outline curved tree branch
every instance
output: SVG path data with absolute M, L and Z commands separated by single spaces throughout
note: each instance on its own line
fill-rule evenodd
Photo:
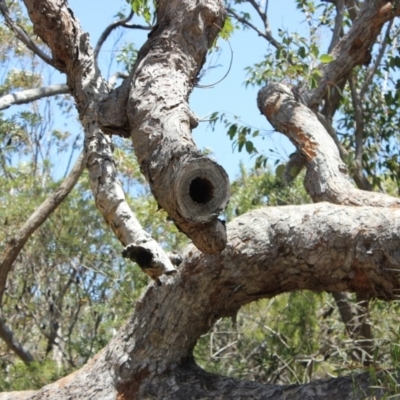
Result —
M 95 60 L 97 60 L 99 52 L 100 52 L 102 46 L 109 36 L 113 30 L 120 26 L 125 26 L 125 24 L 131 20 L 134 15 L 134 13 L 132 9 L 127 17 L 115 22 L 111 24 L 104 30 L 99 39 L 94 50 L 94 56 Z
M 89 35 L 82 30 L 78 22 L 63 0 L 23 0 L 34 25 L 34 30 L 51 49 L 55 62 L 62 67 L 67 76 L 68 85 L 76 103 L 80 118 L 85 134 L 85 149 L 86 165 L 89 171 L 90 185 L 95 198 L 96 205 L 107 223 L 124 246 L 129 246 L 129 250 L 126 254 L 129 258 L 133 258 L 148 275 L 158 281 L 158 277 L 165 273 L 173 273 L 175 268 L 161 247 L 140 225 L 128 204 L 121 186 L 117 179 L 115 164 L 113 157 L 113 148 L 110 137 L 103 135 L 97 123 L 97 104 L 108 97 L 109 89 L 96 66 L 93 50 L 89 42 Z
M 135 29 L 151 31 L 154 27 L 152 25 L 148 25 L 132 24 L 128 24 L 126 23 L 121 25 L 124 27 L 130 29 Z
M 370 57 L 370 50 L 384 24 L 400 14 L 400 8 L 393 3 L 385 0 L 379 0 L 372 2 L 365 2 L 363 6 L 349 31 L 332 50 L 331 55 L 335 58 L 329 63 L 320 65 L 321 78 L 318 87 L 314 89 L 303 91 L 300 96 L 303 102 L 313 109 L 317 107 L 325 96 L 328 90 L 339 82 L 343 78 L 349 74 L 354 66 L 359 65 L 363 65 Z
M 308 162 L 307 183 L 308 190 L 316 201 L 327 200 L 359 207 L 339 206 L 325 203 L 262 209 L 246 214 L 229 224 L 227 233 L 228 243 L 223 251 L 205 255 L 192 246 L 187 249 L 182 266 L 175 275 L 161 277 L 164 286 L 151 285 L 135 306 L 135 313 L 104 350 L 79 371 L 36 392 L 30 398 L 43 399 L 82 399 L 82 386 L 85 398 L 124 399 L 141 398 L 158 399 L 215 398 L 216 393 L 222 393 L 225 398 L 268 397 L 302 399 L 328 393 L 332 399 L 359 398 L 382 395 L 382 390 L 372 388 L 369 375 L 315 382 L 307 386 L 289 386 L 263 385 L 214 376 L 201 370 L 193 362 L 193 349 L 198 338 L 220 318 L 235 315 L 240 307 L 253 301 L 290 291 L 304 289 L 335 292 L 353 291 L 388 300 L 397 299 L 400 288 L 399 267 L 400 218 L 399 201 L 388 196 L 357 191 L 350 184 L 332 139 L 312 112 L 295 100 L 293 93 L 283 85 L 270 85 L 259 93 L 259 106 L 277 129 L 288 135 Z M 181 154 L 195 153 L 190 134 L 190 127 L 196 123 L 187 106 L 187 99 L 208 47 L 215 36 L 214 24 L 220 26 L 222 3 L 217 0 L 196 2 L 197 12 L 192 1 L 159 0 L 158 17 L 160 24 L 139 54 L 131 85 L 128 111 L 134 145 L 144 171 L 161 205 L 162 196 L 156 186 L 161 183 L 172 193 L 175 187 L 167 172 L 171 163 L 177 172 L 186 160 Z M 93 190 L 98 205 L 123 242 L 132 232 L 128 225 L 119 226 L 132 218 L 129 210 L 121 213 L 119 207 L 125 204 L 123 194 L 116 182 L 110 139 L 101 135 L 96 119 L 96 105 L 107 96 L 107 87 L 93 66 L 94 58 L 86 37 L 61 0 L 41 0 L 42 7 L 39 14 L 35 5 L 38 0 L 25 0 L 35 25 L 68 75 L 68 82 L 74 94 L 86 136 L 87 161 Z M 64 37 L 44 30 L 53 20 L 55 14 L 63 29 L 71 29 Z M 191 183 L 197 178 L 190 180 L 185 194 L 200 199 L 191 190 Z M 202 28 L 190 22 L 194 15 Z M 207 180 L 201 176 L 202 183 L 209 188 Z M 169 24 L 178 28 L 171 33 Z M 182 140 L 186 146 L 176 148 Z M 137 250 L 128 245 L 127 252 Z M 55 35 L 61 44 L 53 42 Z
M 2 316 L 0 314 L 0 338 L 6 343 L 7 347 L 17 355 L 23 362 L 27 364 L 34 361 L 32 354 L 26 349 L 24 347 L 15 337 L 13 332 L 8 328 Z
M 400 199 L 389 196 L 381 193 L 369 192 L 356 189 L 351 185 L 347 173 L 347 168 L 341 161 L 337 147 L 316 116 L 309 108 L 296 101 L 293 92 L 283 84 L 270 84 L 260 90 L 258 97 L 258 105 L 260 110 L 268 119 L 274 128 L 286 135 L 303 155 L 307 161 L 307 172 L 305 180 L 305 187 L 314 201 L 328 201 L 336 204 L 357 205 L 368 205 L 378 207 L 400 207 Z
M 3 16 L 5 20 L 6 25 L 14 32 L 15 36 L 31 50 L 35 54 L 48 64 L 56 68 L 57 67 L 51 57 L 50 57 L 39 48 L 35 43 L 29 36 L 24 29 L 14 22 L 11 17 L 7 6 L 5 0 L 0 0 L 0 11 Z
M 185 232 L 203 251 L 214 252 L 224 248 L 226 241 L 225 225 L 216 217 L 226 207 L 229 197 L 229 184 L 226 172 L 215 163 L 202 155 L 192 141 L 190 129 L 198 123 L 188 107 L 188 95 L 195 85 L 196 76 L 204 62 L 206 54 L 222 25 L 224 16 L 222 4 L 205 2 L 197 21 L 197 5 L 192 2 L 167 2 L 163 0 L 158 3 L 158 28 L 152 31 L 150 38 L 139 53 L 133 76 L 127 110 L 134 147 L 142 169 L 160 206 L 165 209 L 181 230 Z M 105 162 L 108 168 L 113 164 L 107 138 L 102 137 L 97 122 L 97 106 L 109 96 L 108 87 L 95 66 L 93 53 L 88 38 L 62 0 L 48 0 L 40 2 L 40 13 L 36 0 L 24 0 L 36 32 L 51 49 L 54 58 L 67 74 L 68 84 L 75 99 L 87 140 L 86 148 L 92 150 L 90 164 L 93 169 Z M 97 185 L 98 172 L 92 172 L 92 189 Z M 95 150 L 89 142 L 95 139 L 100 147 Z M 178 31 L 172 22 L 180 18 Z M 57 25 L 53 23 L 55 17 L 61 22 Z M 104 157 L 94 157 L 103 153 Z M 79 61 L 75 54 L 80 54 Z
M 68 86 L 64 84 L 56 84 L 45 87 L 30 89 L 10 94 L 5 95 L 0 98 L 0 110 L 6 109 L 13 105 L 23 104 L 37 100 L 42 98 L 47 97 L 53 96 L 61 94 L 68 94 L 69 92 Z
M 388 300 L 397 299 L 400 288 L 399 268 L 400 264 L 400 210 L 395 208 L 357 207 L 338 206 L 326 203 L 298 206 L 272 207 L 250 212 L 238 218 L 228 225 L 229 244 L 222 253 L 215 255 L 202 254 L 192 246 L 187 249 L 183 263 L 176 275 L 162 278 L 163 286 L 152 285 L 136 305 L 134 315 L 104 349 L 79 371 L 38 391 L 32 399 L 78 399 L 94 397 L 127 399 L 141 398 L 162 399 L 211 398 L 219 390 L 229 398 L 244 398 L 251 384 L 262 399 L 264 394 L 286 393 L 292 399 L 304 399 L 308 387 L 296 386 L 263 385 L 233 380 L 206 374 L 193 365 L 192 350 L 198 338 L 220 318 L 234 315 L 241 306 L 258 299 L 272 297 L 280 293 L 303 289 L 334 292 L 357 291 Z M 363 398 L 357 390 L 360 376 L 352 376 L 353 383 L 333 399 Z M 312 387 L 326 390 L 335 388 L 335 380 L 313 382 Z M 183 369 L 187 370 L 192 396 L 187 397 L 187 384 L 180 379 Z M 367 393 L 374 393 L 366 384 Z M 231 382 L 226 387 L 222 382 Z M 204 382 L 202 376 L 209 376 Z M 82 396 L 82 386 L 86 392 Z M 341 377 L 336 383 L 343 382 Z
M 189 109 L 188 98 L 194 86 L 199 72 L 204 63 L 207 52 L 223 24 L 225 16 L 222 0 L 210 1 L 201 1 L 201 7 L 192 1 L 174 1 L 159 0 L 157 26 L 139 53 L 133 76 L 127 108 L 133 145 L 142 171 L 149 183 L 153 194 L 161 208 L 165 209 L 178 228 L 190 237 L 198 248 L 205 252 L 214 253 L 224 249 L 226 242 L 225 225 L 218 219 L 218 215 L 225 209 L 229 199 L 229 183 L 227 174 L 222 167 L 203 155 L 194 144 L 190 130 L 198 125 L 197 119 Z

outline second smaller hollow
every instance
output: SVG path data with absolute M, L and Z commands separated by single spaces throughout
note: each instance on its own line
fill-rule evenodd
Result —
M 189 189 L 189 194 L 192 200 L 200 204 L 205 204 L 212 200 L 214 193 L 214 188 L 212 182 L 205 178 L 197 177 L 191 181 Z

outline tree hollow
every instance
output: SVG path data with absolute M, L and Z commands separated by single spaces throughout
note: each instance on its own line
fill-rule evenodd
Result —
M 229 201 L 230 194 L 228 177 L 224 169 L 213 161 L 205 157 L 198 159 L 192 160 L 188 163 L 185 163 L 176 175 L 174 195 L 176 196 L 180 216 L 187 220 L 198 223 L 206 223 L 211 221 L 217 217 L 226 207 Z

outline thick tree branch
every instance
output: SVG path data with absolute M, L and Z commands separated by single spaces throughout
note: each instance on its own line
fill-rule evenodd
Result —
M 211 398 L 217 389 L 230 398 L 245 398 L 241 388 L 249 388 L 250 383 L 231 380 L 225 390 L 222 384 L 226 378 L 213 377 L 210 382 L 222 382 L 215 386 L 195 384 L 203 372 L 191 368 L 192 350 L 198 338 L 220 318 L 234 315 L 241 306 L 253 301 L 290 291 L 307 289 L 317 291 L 361 291 L 366 294 L 388 300 L 397 299 L 400 289 L 399 269 L 400 265 L 400 210 L 392 208 L 356 207 L 337 206 L 324 203 L 302 206 L 272 207 L 253 211 L 238 218 L 228 225 L 229 244 L 222 253 L 214 255 L 202 254 L 192 246 L 187 249 L 182 266 L 175 276 L 162 278 L 163 286 L 152 285 L 136 305 L 135 313 L 105 349 L 89 362 L 84 368 L 72 375 L 42 389 L 32 399 L 78 399 L 92 398 L 95 392 L 97 398 L 116 398 L 120 399 L 143 398 L 157 399 L 162 390 L 166 399 L 185 398 L 187 385 L 179 379 L 183 362 L 189 373 L 193 397 Z M 366 398 L 357 393 L 358 383 L 343 390 L 337 399 Z M 287 392 L 294 387 L 259 385 L 255 383 L 254 389 Z M 298 386 L 290 395 L 291 399 L 304 399 L 304 388 Z M 329 380 L 313 382 L 313 387 L 324 388 L 335 383 Z M 363 378 L 352 376 L 353 382 Z M 85 395 L 80 389 L 85 386 Z
M 3 253 L 0 258 L 0 305 L 1 305 L 8 274 L 12 267 L 13 263 L 18 256 L 23 247 L 29 238 L 47 219 L 51 214 L 64 200 L 72 190 L 79 178 L 84 168 L 85 162 L 83 154 L 81 154 L 77 160 L 69 175 L 57 189 L 40 205 L 12 238 L 8 239 Z
M 130 257 L 134 252 L 136 256 L 135 260 L 144 271 L 155 280 L 164 273 L 171 273 L 176 270 L 163 250 L 149 234 L 143 230 L 126 201 L 122 188 L 116 177 L 116 170 L 113 158 L 113 147 L 110 138 L 103 135 L 97 123 L 97 105 L 108 96 L 109 90 L 96 65 L 93 51 L 89 42 L 89 35 L 83 31 L 64 0 L 23 0 L 34 25 L 34 30 L 51 49 L 55 63 L 67 76 L 67 82 L 71 92 L 74 97 L 85 134 L 85 147 L 86 165 L 89 171 L 90 183 L 97 207 L 120 241 L 130 248 Z
M 111 228 L 122 244 L 126 247 L 126 251 L 122 254 L 126 257 L 137 263 L 150 277 L 158 282 L 158 278 L 163 274 L 175 273 L 175 269 L 168 257 L 159 244 L 142 228 L 135 215 L 127 203 L 123 190 L 116 176 L 117 172 L 115 166 L 112 154 L 112 147 L 110 138 L 101 134 L 100 130 L 96 130 L 94 135 L 86 140 L 85 146 L 85 150 L 87 157 L 87 167 L 89 171 L 90 185 L 95 197 L 96 206 L 102 214 L 106 222 Z
M 30 89 L 10 94 L 5 95 L 0 98 L 0 110 L 4 110 L 13 105 L 23 104 L 37 100 L 43 98 L 57 95 L 62 94 L 68 94 L 69 92 L 68 86 L 64 84 L 56 84 L 45 87 Z
M 379 207 L 400 207 L 400 200 L 381 193 L 368 192 L 356 189 L 351 185 L 347 173 L 347 169 L 341 160 L 337 147 L 316 116 L 309 108 L 296 101 L 292 92 L 289 88 L 281 84 L 271 84 L 260 90 L 258 97 L 258 106 L 261 111 L 275 128 L 287 136 L 307 160 L 307 172 L 305 180 L 305 187 L 314 201 L 327 201 L 338 204 L 355 205 L 369 205 Z
M 149 39 L 140 51 L 133 76 L 127 109 L 133 145 L 142 171 L 151 186 L 152 192 L 161 208 L 165 209 L 178 228 L 188 235 L 200 250 L 210 253 L 220 252 L 226 245 L 226 234 L 224 225 L 217 217 L 225 208 L 229 199 L 229 179 L 223 168 L 205 156 L 195 147 L 190 130 L 198 125 L 197 119 L 189 108 L 188 97 L 194 86 L 199 72 L 205 60 L 206 54 L 224 22 L 225 14 L 222 0 L 193 2 L 188 0 L 182 1 L 175 0 L 171 1 L 159 0 L 158 5 L 157 28 L 150 34 Z
M 207 51 L 223 24 L 224 13 L 222 2 L 204 2 L 203 7 L 188 1 L 175 3 L 163 0 L 158 3 L 158 28 L 151 33 L 150 38 L 140 51 L 134 72 L 127 111 L 134 148 L 143 172 L 150 184 L 153 193 L 161 207 L 165 209 L 181 230 L 185 232 L 203 251 L 214 252 L 224 248 L 226 241 L 225 226 L 216 217 L 226 207 L 229 197 L 229 183 L 225 171 L 210 159 L 203 157 L 193 143 L 190 130 L 197 123 L 188 106 L 188 96 L 194 85 L 198 73 L 204 62 Z M 109 168 L 111 154 L 106 145 L 107 139 L 102 138 L 97 123 L 97 106 L 108 97 L 108 89 L 95 64 L 93 52 L 89 44 L 88 35 L 84 33 L 63 0 L 24 0 L 36 32 L 51 49 L 55 62 L 67 74 L 68 84 L 75 99 L 87 141 L 97 141 L 106 158 L 99 157 L 95 160 L 95 154 L 101 155 L 100 151 L 92 151 L 90 163 L 92 168 L 104 162 Z M 88 143 L 85 148 L 94 149 Z M 92 188 L 98 183 L 92 181 Z

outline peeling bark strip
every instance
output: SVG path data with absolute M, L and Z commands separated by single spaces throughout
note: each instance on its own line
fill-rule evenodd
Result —
M 307 162 L 307 171 L 305 179 L 305 186 L 308 192 L 315 202 L 328 201 L 337 204 L 360 206 L 365 205 L 377 207 L 400 207 L 400 199 L 389 196 L 384 194 L 359 190 L 353 187 L 347 174 L 347 168 L 340 158 L 339 151 L 332 138 L 325 129 L 314 113 L 307 107 L 295 100 L 293 92 L 284 84 L 271 83 L 259 91 L 258 98 L 258 106 L 260 110 L 268 119 L 274 128 L 288 137 L 301 153 Z
M 319 380 L 304 386 L 263 385 L 258 383 L 235 380 L 206 373 L 193 364 L 192 350 L 198 338 L 220 318 L 233 315 L 242 306 L 258 299 L 271 297 L 284 292 L 307 289 L 315 291 L 358 291 L 388 300 L 397 299 L 400 288 L 400 251 L 400 210 L 365 207 L 349 207 L 321 203 L 301 206 L 273 207 L 261 209 L 243 215 L 228 225 L 229 242 L 225 250 L 217 255 L 204 255 L 191 246 L 187 249 L 182 266 L 174 276 L 166 277 L 161 288 L 153 284 L 135 306 L 135 312 L 127 323 L 101 352 L 79 371 L 39 390 L 31 399 L 49 400 L 98 399 L 183 399 L 194 398 L 213 399 L 219 396 L 230 399 L 264 398 L 302 400 L 306 398 L 321 399 L 328 392 L 330 399 L 366 399 L 366 393 L 376 396 L 383 393 L 369 387 L 375 383 L 368 375 L 356 375 L 339 379 Z
M 191 129 L 197 125 L 197 120 L 189 108 L 188 98 L 210 47 L 224 22 L 225 14 L 222 1 L 159 0 L 158 5 L 158 15 L 156 28 L 140 52 L 132 82 L 127 109 L 131 128 L 132 142 L 141 167 L 160 206 L 167 211 L 178 227 L 191 238 L 196 246 L 205 253 L 214 253 L 223 250 L 226 243 L 225 226 L 216 218 L 225 208 L 229 200 L 229 182 L 226 172 L 218 164 L 203 156 L 194 143 L 191 134 Z

